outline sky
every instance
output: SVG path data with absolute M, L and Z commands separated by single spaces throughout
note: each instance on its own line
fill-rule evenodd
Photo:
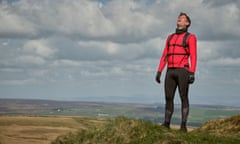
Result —
M 197 36 L 198 59 L 195 83 L 190 86 L 189 96 L 191 104 L 209 104 L 235 106 L 239 106 L 240 100 L 239 90 L 240 86 L 240 26 L 240 1 L 236 0 L 179 0 L 175 1 L 171 0 L 70 0 L 0 0 L 0 98 L 42 99 L 76 101 L 130 102 L 149 103 L 164 103 L 164 83 L 156 84 L 155 77 L 159 62 L 165 43 L 166 37 L 175 31 L 177 15 L 181 12 L 187 12 L 192 21 L 189 31 Z M 180 103 L 178 92 L 176 92 L 175 103 Z M 160 80 L 164 81 L 166 68 Z

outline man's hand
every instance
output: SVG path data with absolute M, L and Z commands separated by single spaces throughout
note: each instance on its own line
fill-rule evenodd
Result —
M 189 77 L 188 82 L 189 84 L 193 84 L 195 80 L 195 78 L 194 73 L 189 73 Z
M 155 79 L 157 83 L 161 83 L 160 76 L 161 78 L 161 72 L 158 71 L 156 75 Z

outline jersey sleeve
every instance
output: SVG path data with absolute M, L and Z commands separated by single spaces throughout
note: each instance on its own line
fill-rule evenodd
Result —
M 195 73 L 196 69 L 197 61 L 197 40 L 195 35 L 193 34 L 191 34 L 189 38 L 189 45 L 190 61 L 190 66 L 189 70 L 190 72 Z
M 166 41 L 164 49 L 161 57 L 160 60 L 158 68 L 159 73 L 160 72 L 162 72 L 167 62 L 167 58 L 168 48 L 168 41 L 170 36 L 169 35 Z

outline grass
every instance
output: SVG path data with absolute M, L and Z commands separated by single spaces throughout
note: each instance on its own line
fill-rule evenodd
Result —
M 184 133 L 177 130 L 169 130 L 164 128 L 158 124 L 147 121 L 139 120 L 134 120 L 121 117 L 116 118 L 116 119 L 109 121 L 109 123 L 103 127 L 99 127 L 93 128 L 89 130 L 82 130 L 76 133 L 71 133 L 67 135 L 58 137 L 52 144 L 111 144 L 157 144 L 161 143 L 166 144 L 211 144 L 215 143 L 220 144 L 235 144 L 240 143 L 240 139 L 236 138 L 228 137 L 224 137 L 215 135 L 211 135 L 205 132 L 201 131 L 195 131 L 187 133 Z
M 29 144 L 50 144 L 48 143 L 57 144 L 160 144 L 216 144 L 236 144 L 240 143 L 240 115 L 223 119 L 213 120 L 206 123 L 199 128 L 187 133 L 184 133 L 177 130 L 172 126 L 171 130 L 163 128 L 159 124 L 148 121 L 131 119 L 123 117 L 119 117 L 112 119 L 104 119 L 85 117 L 50 116 L 41 117 L 27 116 L 0 116 L 0 144 L 14 144 L 18 143 Z
M 218 119 L 210 121 L 201 126 L 198 130 L 198 131 L 202 131 L 221 136 L 237 138 L 240 139 L 240 115 L 235 115 L 237 116 L 234 116 L 222 119 Z
M 55 140 L 59 135 L 65 135 L 70 132 L 75 132 L 79 130 L 84 130 L 99 126 L 104 124 L 106 120 L 93 118 L 79 117 L 54 116 L 37 117 L 31 116 L 0 116 L 0 144 L 14 144 L 18 143 L 23 144 L 48 144 Z

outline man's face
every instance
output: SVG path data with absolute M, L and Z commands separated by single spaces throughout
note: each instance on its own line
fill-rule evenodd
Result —
M 189 24 L 189 23 L 185 15 L 181 15 L 183 16 L 179 16 L 177 20 L 177 27 L 180 28 L 186 28 Z

